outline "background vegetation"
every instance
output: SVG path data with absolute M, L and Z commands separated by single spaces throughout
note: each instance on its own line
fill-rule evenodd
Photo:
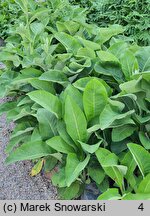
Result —
M 82 1 L 76 0 L 71 0 L 69 1 L 73 4 L 77 4 L 87 9 L 87 15 L 88 19 L 86 20 L 90 23 L 95 23 L 101 26 L 105 27 L 114 24 L 119 24 L 124 26 L 125 30 L 124 35 L 129 36 L 140 45 L 150 45 L 150 36 L 149 38 L 150 32 L 150 1 L 148 0 L 115 0 L 80 0 Z

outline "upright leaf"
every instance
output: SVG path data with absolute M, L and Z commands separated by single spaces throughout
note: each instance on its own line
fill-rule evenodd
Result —
M 137 193 L 147 193 L 145 194 L 149 193 L 150 195 L 150 174 L 148 174 L 141 182 L 137 190 Z
M 101 115 L 100 114 L 104 108 L 106 104 L 108 99 L 107 92 L 104 86 L 101 82 L 96 79 L 91 79 L 93 80 L 89 81 L 85 88 L 83 95 L 83 102 L 84 108 L 86 115 L 87 119 L 90 120 L 95 117 L 99 115 Z
M 57 120 L 56 116 L 52 113 L 51 113 L 48 111 L 42 108 L 38 109 L 37 113 L 37 117 L 39 124 L 39 130 L 41 135 L 44 141 L 45 140 L 46 140 L 52 137 L 57 135 Z
M 133 143 L 130 143 L 127 145 L 134 159 L 140 170 L 143 177 L 148 173 L 150 172 L 150 153 L 147 151 L 141 146 L 137 144 Z
M 73 99 L 68 96 L 66 99 L 65 104 L 65 113 L 64 120 L 65 118 L 66 127 L 67 131 L 73 140 L 76 142 L 79 140 L 80 141 L 86 142 L 87 138 L 87 123 L 84 114 L 77 104 L 75 103 Z
M 134 55 L 133 55 L 131 51 L 126 51 L 121 57 L 121 66 L 124 74 L 126 78 L 126 80 L 130 80 L 132 75 L 138 72 L 138 64 L 137 60 Z

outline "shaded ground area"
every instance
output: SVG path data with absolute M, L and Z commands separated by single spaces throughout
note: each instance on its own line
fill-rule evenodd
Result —
M 4 163 L 6 156 L 4 152 L 6 146 L 9 140 L 10 132 L 11 131 L 13 127 L 13 123 L 9 124 L 9 126 L 6 122 L 6 118 L 5 115 L 1 115 L 3 116 L 0 116 L 0 200 L 19 199 L 23 200 L 30 199 L 34 200 L 37 199 L 37 200 L 42 199 L 46 200 L 47 199 L 56 199 L 56 190 L 47 179 L 39 175 L 35 177 L 30 177 L 29 174 L 30 171 L 32 166 L 30 161 L 24 162 L 19 162 L 12 165 L 6 166 Z M 4 102 L 4 100 L 0 98 L 0 104 Z

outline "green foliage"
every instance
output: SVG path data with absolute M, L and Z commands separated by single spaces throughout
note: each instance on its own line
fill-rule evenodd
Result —
M 125 33 L 126 36 L 130 36 L 133 40 L 139 44 L 144 45 L 150 45 L 150 36 L 149 38 L 150 32 L 150 26 L 149 22 L 150 18 L 150 1 L 148 0 L 138 1 L 140 0 L 117 0 L 119 1 L 111 0 L 80 0 L 82 1 L 76 0 L 71 0 L 69 1 L 73 4 L 78 5 L 87 9 L 88 18 L 88 22 L 91 23 L 95 23 L 102 27 L 106 27 L 113 24 L 119 24 L 124 26 L 126 30 Z
M 80 197 L 87 183 L 94 181 L 102 194 L 97 199 L 150 199 L 148 185 L 150 169 L 150 154 L 149 149 L 150 141 L 150 62 L 149 53 L 150 47 L 140 47 L 122 39 L 119 34 L 123 32 L 122 27 L 117 25 L 106 28 L 102 28 L 85 22 L 85 12 L 80 8 L 69 5 L 67 1 L 55 0 L 46 3 L 39 8 L 36 2 L 16 0 L 16 4 L 20 6 L 22 12 L 19 18 L 23 22 L 15 23 L 14 30 L 11 36 L 7 38 L 7 43 L 0 53 L 0 60 L 6 64 L 6 68 L 1 71 L 0 82 L 0 97 L 13 96 L 17 99 L 13 102 L 8 102 L 0 106 L 0 113 L 7 112 L 8 121 L 13 120 L 16 124 L 6 151 L 8 155 L 6 162 L 10 164 L 21 160 L 36 159 L 38 165 L 34 167 L 36 173 L 43 165 L 45 170 L 52 169 L 56 164 L 59 170 L 52 177 L 53 184 L 59 188 L 60 199 L 71 199 Z M 69 8 L 67 13 L 61 16 L 62 6 Z M 147 185 L 147 190 L 142 189 Z

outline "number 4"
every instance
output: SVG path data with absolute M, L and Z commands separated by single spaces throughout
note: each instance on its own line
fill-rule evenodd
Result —
M 139 210 L 143 211 L 144 209 L 143 203 L 141 203 L 138 208 Z

